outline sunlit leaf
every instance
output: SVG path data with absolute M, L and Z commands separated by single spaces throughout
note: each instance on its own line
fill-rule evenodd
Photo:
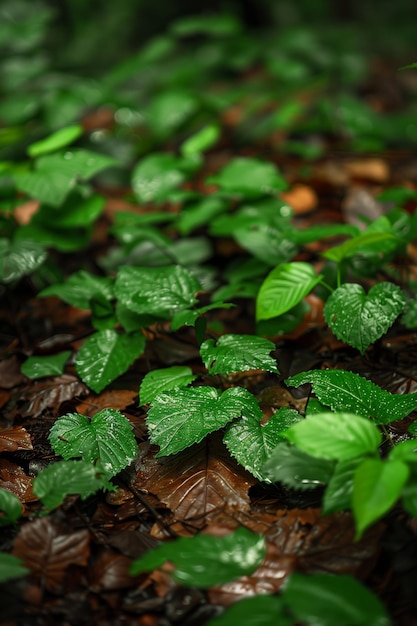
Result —
M 83 126 L 76 124 L 58 130 L 47 137 L 28 146 L 27 151 L 30 157 L 35 157 L 58 150 L 70 144 L 83 134 Z
M 190 537 L 182 537 L 172 542 L 167 542 L 133 562 L 130 572 L 135 575 L 145 571 L 151 571 L 156 568 L 160 568 L 168 561 L 174 565 L 173 578 L 181 584 L 205 588 L 224 583 L 244 575 L 250 575 L 261 563 L 266 555 L 265 541 L 263 537 L 242 527 L 230 534 L 219 537 L 201 534 Z
M 291 377 L 286 380 L 287 385 L 296 387 L 309 382 L 313 385 L 313 391 L 321 402 L 335 411 L 348 412 L 371 418 L 375 424 L 386 424 L 403 418 L 411 413 L 417 406 L 417 392 L 409 394 L 393 394 L 385 390 L 363 377 L 350 371 L 338 370 L 311 370 Z
M 79 495 L 83 500 L 101 489 L 108 490 L 115 490 L 115 487 L 106 479 L 105 474 L 100 467 L 86 461 L 64 460 L 52 464 L 38 474 L 34 480 L 33 488 L 35 493 L 41 500 L 45 507 L 52 509 L 60 505 L 64 500 L 67 495 Z
M 84 460 L 94 463 L 98 460 L 107 477 L 113 476 L 123 469 L 133 461 L 139 451 L 132 430 L 132 426 L 127 418 L 117 410 L 108 408 L 100 411 L 90 419 L 77 413 L 70 413 L 58 418 L 50 431 L 49 438 L 54 451 L 65 459 L 76 458 L 80 457 Z
M 377 427 L 365 417 L 361 417 L 354 414 L 342 412 L 334 413 L 326 412 L 314 414 L 305 419 L 298 422 L 285 431 L 284 436 L 292 443 L 311 456 L 333 460 L 344 460 L 363 455 L 376 453 L 381 441 L 381 434 Z
M 203 152 L 211 147 L 216 143 L 220 136 L 220 129 L 218 125 L 214 124 L 211 124 L 204 127 L 196 133 L 189 137 L 181 146 L 181 152 L 186 155 Z
M 288 311 L 298 304 L 321 280 L 321 275 L 317 276 L 312 265 L 302 262 L 294 262 L 279 265 L 268 274 L 259 291 L 256 302 L 256 314 L 257 320 L 261 320 L 279 316 Z
M 96 393 L 100 392 L 111 382 L 127 371 L 130 366 L 142 353 L 145 347 L 146 339 L 141 331 L 121 334 L 115 330 L 109 329 L 98 331 L 89 337 L 83 344 L 77 354 L 75 364 L 77 372 L 83 381 Z
M 166 368 L 154 370 L 147 373 L 142 380 L 140 387 L 140 405 L 151 403 L 155 398 L 160 393 L 174 389 L 178 387 L 184 387 L 190 384 L 196 377 L 188 366 L 172 366 Z
M 216 341 L 212 339 L 208 339 L 201 345 L 200 350 L 201 357 L 210 375 L 221 374 L 225 374 L 259 369 L 272 372 L 279 373 L 277 368 L 276 361 L 270 354 L 275 348 L 275 344 L 267 339 L 252 335 L 246 335 L 224 334 Z
M 50 376 L 59 376 L 63 374 L 66 363 L 71 355 L 71 351 L 65 351 L 54 355 L 42 356 L 31 356 L 21 365 L 21 372 L 29 378 L 34 379 Z
M 24 276 L 30 274 L 43 264 L 47 256 L 46 251 L 41 244 L 30 240 L 23 240 L 11 241 L 5 238 L 0 238 L 0 283 L 12 283 L 18 280 Z
M 345 284 L 336 289 L 329 297 L 324 307 L 324 315 L 327 323 L 337 338 L 355 347 L 363 354 L 369 345 L 373 343 L 385 333 L 402 311 L 406 303 L 406 299 L 399 287 L 391 283 L 383 282 L 373 285 L 367 295 L 361 285 L 354 283 Z

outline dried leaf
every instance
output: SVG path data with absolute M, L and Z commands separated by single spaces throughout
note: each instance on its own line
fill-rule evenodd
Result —
M 28 567 L 34 575 L 42 579 L 46 588 L 51 591 L 60 590 L 68 567 L 73 564 L 82 566 L 86 566 L 89 558 L 89 532 L 85 530 L 67 532 L 61 528 L 49 518 L 40 518 L 26 524 L 21 530 L 14 543 L 13 554 L 22 559 L 24 565 Z
M 22 467 L 5 459 L 0 459 L 0 487 L 9 491 L 13 494 L 18 497 L 21 502 L 31 502 L 39 499 L 33 494 L 32 487 L 32 478 L 26 475 Z
M 128 588 L 132 586 L 132 577 L 129 572 L 129 568 L 132 560 L 123 555 L 108 549 L 105 549 L 94 562 L 88 573 L 90 582 L 90 588 L 92 591 L 109 590 L 115 590 Z
M 29 403 L 20 412 L 23 417 L 31 416 L 32 417 L 38 417 L 46 408 L 52 408 L 57 411 L 62 403 L 79 396 L 84 396 L 88 391 L 87 387 L 74 376 L 70 375 L 64 375 L 59 377 L 43 380 L 33 383 L 25 389 L 20 397 Z
M 3 389 L 10 389 L 26 381 L 26 377 L 21 373 L 20 368 L 20 362 L 17 356 L 13 356 L 7 359 L 0 360 L 0 387 Z
M 16 426 L 4 430 L 0 432 L 0 452 L 12 452 L 18 450 L 32 450 L 33 448 L 30 435 L 22 426 Z

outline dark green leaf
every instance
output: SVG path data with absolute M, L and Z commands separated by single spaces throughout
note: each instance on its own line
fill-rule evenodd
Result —
M 208 622 L 206 626 L 236 626 L 240 624 L 246 626 L 293 626 L 294 622 L 288 615 L 281 598 L 275 596 L 263 594 L 245 598 L 233 604 L 226 609 L 224 613 Z
M 226 203 L 215 196 L 207 196 L 182 208 L 177 218 L 177 225 L 179 230 L 182 235 L 188 235 L 194 230 L 202 226 L 210 224 L 213 218 L 225 211 L 227 207 Z
M 82 309 L 91 309 L 91 299 L 98 293 L 107 300 L 113 299 L 113 281 L 111 278 L 95 276 L 83 269 L 69 277 L 65 283 L 52 285 L 42 290 L 37 297 L 57 296 L 69 304 Z
M 84 342 L 77 355 L 75 364 L 77 372 L 85 383 L 98 394 L 111 382 L 127 371 L 130 366 L 142 353 L 145 347 L 146 339 L 141 331 L 121 334 L 114 330 L 109 329 L 100 331 L 92 335 Z
M 127 418 L 117 410 L 111 409 L 103 409 L 90 419 L 78 413 L 65 415 L 58 418 L 50 431 L 49 439 L 55 452 L 66 460 L 80 457 L 84 460 L 92 463 L 98 462 L 108 478 L 113 476 L 130 464 L 138 454 L 138 447 L 132 431 L 132 426 Z
M 196 377 L 188 366 L 172 366 L 161 369 L 153 370 L 145 375 L 140 386 L 140 405 L 151 403 L 160 393 L 180 387 L 188 386 Z
M 310 456 L 299 449 L 286 443 L 278 443 L 263 467 L 263 474 L 272 481 L 277 481 L 281 482 L 288 487 L 301 490 L 313 489 L 328 483 L 333 473 L 335 465 L 334 461 Z
M 12 283 L 18 280 L 24 276 L 31 273 L 43 264 L 47 256 L 46 252 L 42 245 L 30 240 L 19 240 L 14 242 L 4 238 L 0 238 L 0 283 Z
M 64 500 L 67 495 L 80 495 L 83 500 L 101 489 L 114 491 L 115 487 L 109 482 L 99 465 L 96 466 L 87 461 L 64 460 L 54 463 L 50 465 L 36 476 L 33 483 L 33 488 L 34 492 L 41 500 L 45 507 L 52 509 L 60 505 Z
M 407 394 L 393 394 L 381 388 L 365 378 L 352 372 L 341 370 L 311 370 L 291 377 L 286 380 L 287 385 L 297 387 L 306 383 L 312 383 L 313 391 L 321 402 L 335 411 L 351 412 L 361 416 L 371 418 L 375 424 L 386 424 L 403 418 L 411 413 L 417 406 L 417 393 Z
M 351 508 L 351 501 L 353 490 L 353 482 L 355 473 L 357 468 L 362 461 L 364 457 L 357 457 L 339 461 L 336 466 L 333 474 L 326 488 L 323 499 L 323 514 L 326 515 L 335 512 L 347 510 Z
M 326 302 L 324 309 L 325 320 L 337 338 L 355 347 L 363 354 L 369 345 L 384 335 L 404 308 L 406 300 L 400 288 L 391 283 L 383 282 L 373 286 L 366 295 L 361 285 L 354 283 L 342 285 L 332 293 Z
M 170 543 L 166 542 L 132 563 L 131 573 L 135 575 L 145 571 L 151 571 L 156 568 L 160 568 L 168 561 L 173 564 L 175 568 L 173 575 L 176 581 L 184 585 L 207 588 L 225 583 L 244 575 L 252 574 L 257 567 L 261 564 L 266 555 L 265 540 L 261 535 L 255 534 L 242 527 L 230 534 L 219 537 L 201 534 L 190 537 L 182 537 Z
M 171 329 L 174 331 L 180 328 L 185 325 L 190 326 L 195 326 L 198 319 L 202 319 L 202 315 L 207 312 L 216 309 L 226 309 L 234 307 L 235 305 L 231 303 L 219 302 L 214 303 L 203 307 L 196 308 L 198 309 L 180 311 L 173 316 L 171 323 Z
M 65 351 L 54 355 L 42 356 L 31 356 L 21 365 L 21 372 L 29 378 L 34 379 L 50 376 L 59 376 L 63 374 L 66 362 L 71 355 L 71 351 Z
M 20 517 L 22 515 L 23 509 L 22 505 L 19 499 L 12 493 L 0 487 L 0 527 L 10 524 L 14 524 Z
M 210 339 L 206 340 L 200 347 L 200 355 L 210 375 L 221 374 L 225 374 L 259 369 L 276 373 L 279 373 L 275 359 L 269 355 L 275 348 L 275 344 L 267 339 L 252 335 L 244 335 L 224 334 L 217 341 Z
M 0 583 L 19 578 L 25 575 L 30 573 L 30 570 L 23 566 L 22 561 L 18 558 L 11 554 L 0 552 Z
M 351 256 L 364 249 L 365 246 L 373 245 L 377 245 L 386 240 L 394 240 L 395 236 L 391 233 L 387 232 L 366 232 L 351 239 L 338 246 L 331 248 L 323 253 L 324 257 L 339 263 L 344 259 Z

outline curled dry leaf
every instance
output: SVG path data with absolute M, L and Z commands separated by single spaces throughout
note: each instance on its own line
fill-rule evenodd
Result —
M 30 434 L 21 426 L 11 427 L 0 432 L 0 452 L 12 452 L 18 450 L 33 450 Z
M 72 531 L 65 530 L 48 518 L 43 517 L 30 522 L 23 526 L 15 540 L 12 553 L 23 561 L 24 565 L 30 569 L 34 576 L 41 579 L 49 591 L 60 590 L 68 567 L 72 565 L 86 566 L 90 553 L 90 539 L 88 530 Z

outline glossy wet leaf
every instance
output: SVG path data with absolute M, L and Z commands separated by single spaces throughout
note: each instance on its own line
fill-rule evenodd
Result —
M 350 371 L 338 370 L 311 370 L 291 377 L 286 380 L 287 385 L 297 387 L 306 383 L 312 383 L 313 390 L 320 402 L 336 411 L 350 412 L 365 417 L 370 417 L 375 424 L 386 424 L 403 418 L 410 414 L 417 406 L 417 393 L 405 394 L 394 394 L 387 391 L 363 377 Z
M 278 443 L 263 466 L 263 474 L 272 481 L 282 482 L 286 486 L 294 489 L 303 490 L 313 489 L 328 483 L 333 473 L 335 462 L 327 459 L 313 457 L 299 449 L 286 443 Z
M 360 234 L 347 241 L 342 244 L 329 249 L 323 253 L 324 257 L 339 263 L 344 259 L 349 257 L 361 251 L 366 246 L 375 246 L 375 252 L 379 251 L 377 245 L 384 241 L 391 240 L 395 240 L 395 236 L 391 233 L 387 232 L 365 232 L 367 233 Z
M 142 354 L 145 347 L 146 339 L 141 331 L 121 334 L 115 330 L 109 329 L 98 331 L 89 337 L 83 344 L 77 354 L 75 364 L 77 372 L 85 384 L 97 393 L 101 392 L 107 385 L 127 371 L 134 361 Z
M 241 416 L 246 410 L 250 410 L 253 402 L 251 393 L 240 387 L 230 388 L 222 392 L 213 387 L 203 386 L 192 388 L 181 388 L 160 394 L 153 401 L 146 420 L 152 442 L 160 446 L 159 456 L 174 454 L 203 439 L 206 435 L 223 427 L 232 420 Z
M 19 578 L 26 575 L 30 573 L 30 570 L 28 568 L 24 567 L 21 559 L 11 554 L 3 552 L 0 552 L 0 583 Z
M 318 626 L 381 626 L 390 626 L 390 620 L 384 607 L 377 596 L 370 591 L 352 576 L 344 574 L 335 575 L 318 573 L 314 574 L 309 574 L 292 573 L 285 586 L 282 599 L 297 622 Z
M 71 275 L 64 283 L 54 284 L 42 290 L 37 297 L 43 297 L 56 296 L 73 306 L 83 309 L 91 309 L 91 299 L 97 294 L 99 294 L 109 301 L 113 298 L 113 281 L 111 278 L 94 275 L 85 270 L 81 270 Z
M 196 377 L 189 366 L 172 366 L 161 369 L 154 370 L 147 373 L 142 380 L 140 387 L 140 405 L 151 403 L 160 393 L 180 387 L 188 386 Z
M 58 418 L 50 431 L 49 439 L 55 452 L 66 460 L 80 457 L 84 460 L 93 463 L 99 461 L 102 469 L 108 477 L 114 476 L 132 462 L 138 453 L 138 447 L 132 431 L 132 426 L 128 419 L 118 410 L 107 408 L 96 413 L 91 419 L 77 413 L 69 413 Z
M 220 172 L 210 178 L 209 181 L 219 186 L 222 191 L 248 198 L 254 198 L 277 193 L 287 188 L 287 183 L 277 168 L 272 162 L 262 161 L 256 158 L 242 157 L 233 158 Z
M 6 489 L 0 488 L 0 527 L 3 526 L 16 523 L 22 514 L 23 510 L 22 504 L 18 498 L 12 493 Z
M 406 303 L 406 299 L 400 288 L 391 283 L 383 282 L 375 285 L 366 293 L 361 285 L 354 283 L 345 284 L 336 289 L 329 297 L 324 307 L 324 315 L 327 323 L 337 338 L 355 347 L 363 354 L 368 346 L 384 335 L 402 311 Z
M 223 440 L 230 453 L 238 462 L 243 467 L 259 480 L 270 482 L 263 469 L 265 463 L 278 443 L 285 440 L 283 433 L 292 423 L 296 423 L 302 417 L 295 411 L 287 407 L 281 407 L 266 423 L 262 425 L 263 415 L 255 396 L 248 402 L 247 408 L 239 420 L 232 422 L 227 428 Z
M 28 146 L 27 151 L 30 157 L 35 157 L 61 149 L 70 144 L 77 139 L 83 134 L 83 127 L 78 124 L 73 125 L 62 128 L 56 131 L 47 137 Z
M 384 461 L 379 458 L 364 459 L 355 472 L 352 497 L 352 509 L 355 519 L 357 531 L 356 538 L 360 538 L 365 530 L 390 510 L 400 496 L 409 475 L 409 468 L 403 461 L 397 460 Z
M 208 621 L 207 626 L 236 626 L 241 623 L 247 626 L 293 626 L 293 621 L 291 617 L 287 615 L 281 598 L 272 595 L 260 594 L 255 596 L 245 598 L 228 607 L 220 616 Z
M 33 485 L 34 492 L 42 502 L 45 507 L 49 509 L 53 509 L 60 505 L 68 495 L 78 495 L 84 500 L 101 489 L 108 490 L 114 490 L 114 486 L 107 480 L 105 474 L 100 466 L 96 466 L 88 461 L 65 460 L 53 463 L 39 473 L 34 480 Z
M 261 563 L 266 555 L 265 540 L 261 535 L 255 534 L 245 528 L 241 527 L 232 533 L 224 536 L 218 537 L 201 534 L 190 537 L 183 537 L 171 542 L 166 542 L 132 563 L 131 573 L 135 575 L 145 571 L 151 571 L 156 568 L 161 568 L 168 561 L 174 565 L 173 577 L 180 584 L 206 588 L 224 583 L 244 575 L 250 575 Z
M 115 295 L 128 309 L 139 314 L 153 315 L 164 318 L 170 318 L 177 312 L 192 306 L 197 302 L 196 295 L 201 288 L 200 283 L 190 271 L 179 265 L 172 265 L 163 267 L 140 267 L 122 266 L 118 273 L 115 284 Z
M 381 434 L 378 428 L 366 418 L 354 414 L 342 412 L 333 413 L 326 412 L 311 415 L 307 418 L 298 422 L 285 431 L 284 436 L 292 443 L 305 452 L 315 457 L 333 460 L 344 460 L 363 455 L 376 453 L 381 441 Z
M 334 512 L 348 510 L 351 508 L 351 501 L 353 490 L 353 482 L 355 473 L 357 468 L 362 461 L 364 457 L 357 457 L 339 461 L 336 466 L 327 486 L 323 498 L 323 514 L 327 515 Z
M 270 272 L 262 284 L 258 293 L 256 301 L 256 316 L 257 320 L 268 319 L 279 316 L 288 311 L 298 304 L 320 281 L 321 277 L 316 274 L 312 265 L 302 262 L 294 262 L 279 265 Z
M 4 238 L 0 238 L 0 283 L 4 283 L 9 284 L 17 281 L 24 276 L 30 274 L 43 264 L 47 256 L 47 252 L 42 245 L 30 240 L 18 240 L 14 241 Z
M 236 306 L 232 303 L 222 302 L 216 301 L 218 302 L 195 309 L 180 311 L 173 316 L 171 323 L 171 330 L 175 331 L 184 326 L 197 326 L 199 320 L 204 320 L 204 314 L 209 311 L 216 309 L 227 309 Z
M 252 335 L 223 334 L 217 341 L 210 339 L 206 340 L 200 347 L 200 355 L 210 375 L 221 374 L 225 374 L 259 369 L 276 373 L 279 373 L 277 368 L 276 361 L 270 354 L 275 348 L 275 344 L 267 339 Z
M 166 199 L 169 193 L 183 183 L 186 179 L 186 175 L 183 169 L 181 160 L 173 154 L 167 153 L 156 153 L 145 157 L 137 164 L 132 173 L 132 185 L 135 196 L 141 202 L 160 202 Z
M 71 351 L 65 351 L 54 355 L 42 356 L 34 356 L 30 357 L 21 365 L 21 372 L 30 379 L 42 378 L 48 376 L 61 376 L 64 372 L 65 365 L 71 355 Z

